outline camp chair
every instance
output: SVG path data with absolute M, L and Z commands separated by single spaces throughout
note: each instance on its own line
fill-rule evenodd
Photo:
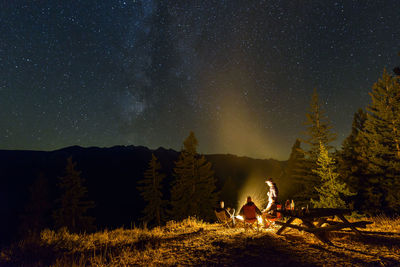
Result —
M 220 223 L 224 226 L 228 226 L 226 227 L 230 228 L 235 226 L 234 218 L 235 217 L 227 215 L 230 214 L 225 210 L 219 211 L 218 213 L 215 209 L 214 211 L 219 222 Z
M 249 219 L 250 218 L 245 218 L 243 222 L 244 222 L 244 225 L 243 225 L 245 229 L 250 228 L 255 224 L 256 224 L 256 228 L 258 232 L 259 229 L 259 225 L 258 220 L 257 218 L 253 218 Z
M 259 226 L 256 212 L 255 208 L 250 206 L 245 205 L 243 208 L 243 225 L 246 230 L 249 227 L 253 226 L 254 222 L 255 224 L 256 222 L 257 230 L 259 230 Z
M 274 224 L 276 220 L 278 220 L 282 218 L 282 213 L 280 212 L 282 208 L 282 205 L 278 204 L 276 206 L 275 214 L 270 214 L 267 212 L 263 213 L 262 216 L 265 222 L 265 226 L 268 228 L 269 226 Z

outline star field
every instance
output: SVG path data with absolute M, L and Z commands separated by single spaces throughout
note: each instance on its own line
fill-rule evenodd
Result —
M 397 54 L 400 50 L 400 1 L 383 1 L 200 1 L 88 1 L 2 1 L 0 12 L 0 149 L 20 149 L 51 150 L 73 145 L 89 146 L 142 145 L 154 148 L 161 146 L 179 150 L 185 137 L 193 130 L 199 140 L 199 151 L 203 153 L 228 153 L 263 158 L 287 159 L 295 139 L 303 135 L 305 117 L 313 88 L 317 89 L 338 138 L 335 144 L 338 148 L 350 131 L 353 114 L 359 108 L 364 108 L 370 101 L 368 93 L 385 67 L 389 70 L 400 64 Z

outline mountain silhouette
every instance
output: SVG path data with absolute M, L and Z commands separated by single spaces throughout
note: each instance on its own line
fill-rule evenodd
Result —
M 81 175 L 88 190 L 88 197 L 95 202 L 96 207 L 90 211 L 90 215 L 95 216 L 98 229 L 122 227 L 129 227 L 133 224 L 138 224 L 144 204 L 136 188 L 138 180 L 142 179 L 144 171 L 148 168 L 148 163 L 153 152 L 162 165 L 162 172 L 166 174 L 163 185 L 165 198 L 169 198 L 169 191 L 174 180 L 172 175 L 174 164 L 180 154 L 176 150 L 161 148 L 154 150 L 141 146 L 116 146 L 108 148 L 72 146 L 53 151 L 0 150 L 0 209 L 1 217 L 6 219 L 0 220 L 0 234 L 4 243 L 15 237 L 20 220 L 30 196 L 29 189 L 39 176 L 45 177 L 48 182 L 49 201 L 53 202 L 57 198 L 59 193 L 57 187 L 58 177 L 64 175 L 67 158 L 71 156 L 73 161 L 77 163 L 76 169 L 82 172 Z M 286 162 L 269 159 L 262 160 L 232 155 L 214 154 L 205 156 L 212 164 L 217 182 L 217 187 L 219 191 L 227 182 L 232 184 L 232 188 L 240 188 L 251 173 L 258 173 L 260 177 L 265 176 L 279 177 L 282 173 Z M 238 199 L 230 199 L 232 203 Z

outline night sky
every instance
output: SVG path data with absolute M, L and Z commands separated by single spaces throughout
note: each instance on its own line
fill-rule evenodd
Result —
M 52 150 L 72 145 L 108 147 L 115 145 L 143 145 L 154 149 L 161 146 L 178 150 L 192 129 L 199 140 L 199 153 L 227 153 L 262 158 L 288 159 L 292 145 L 305 129 L 304 123 L 312 92 L 316 88 L 331 120 L 338 139 L 335 144 L 338 148 L 350 131 L 354 112 L 370 103 L 369 91 L 386 66 L 390 72 L 400 61 L 400 0 L 324 1 L 320 0 L 258 1 L 143 1 L 136 0 L 116 1 L 5 1 L 0 1 L 0 149 Z

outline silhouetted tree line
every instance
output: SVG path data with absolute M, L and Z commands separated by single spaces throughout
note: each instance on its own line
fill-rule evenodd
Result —
M 170 199 L 163 199 L 163 193 L 162 182 L 166 175 L 161 172 L 161 164 L 153 153 L 143 179 L 138 182 L 137 188 L 146 203 L 143 213 L 142 221 L 150 225 L 161 225 L 167 220 L 180 220 L 190 216 L 209 221 L 213 218 L 213 208 L 217 201 L 216 182 L 211 165 L 204 156 L 197 153 L 198 141 L 192 131 L 184 142 L 184 147 L 181 152 L 173 170 L 174 181 L 170 191 Z M 30 198 L 25 208 L 20 228 L 22 236 L 39 234 L 41 230 L 47 227 L 52 227 L 59 229 L 64 227 L 71 232 L 91 231 L 95 230 L 94 217 L 88 215 L 88 210 L 94 207 L 94 202 L 87 199 L 87 189 L 84 184 L 84 180 L 81 176 L 81 172 L 76 169 L 76 162 L 68 157 L 64 175 L 58 178 L 57 186 L 58 190 L 56 200 L 52 204 L 48 192 L 47 180 L 41 175 L 33 184 L 30 191 Z
M 214 172 L 211 168 L 211 163 L 207 162 L 204 156 L 197 153 L 198 142 L 193 132 L 191 132 L 184 142 L 184 147 L 181 152 L 173 170 L 174 181 L 170 193 L 171 196 L 169 200 L 163 199 L 162 194 L 161 182 L 165 175 L 159 172 L 161 167 L 157 159 L 153 154 L 149 164 L 149 168 L 145 171 L 143 180 L 140 181 L 138 188 L 147 204 L 143 212 L 143 220 L 148 223 L 160 225 L 168 219 L 181 220 L 189 216 L 196 217 L 200 219 L 209 220 L 213 219 L 213 208 L 217 202 L 216 181 L 214 177 Z
M 36 162 L 34 166 L 42 171 L 39 177 L 31 183 L 29 195 L 25 201 L 25 208 L 21 213 L 19 229 L 24 238 L 27 234 L 39 234 L 42 229 L 46 228 L 57 229 L 65 226 L 71 232 L 91 231 L 99 227 L 117 227 L 121 225 L 129 226 L 130 222 L 135 223 L 139 221 L 139 212 L 143 213 L 142 221 L 146 221 L 150 226 L 162 224 L 167 220 L 177 220 L 189 216 L 196 216 L 201 219 L 210 221 L 214 219 L 213 209 L 219 194 L 229 206 L 235 206 L 237 202 L 237 193 L 243 184 L 250 171 L 257 170 L 261 173 L 274 175 L 280 173 L 283 167 L 283 163 L 275 160 L 258 160 L 230 155 L 210 155 L 206 157 L 197 153 L 196 149 L 198 145 L 195 135 L 191 133 L 183 145 L 182 152 L 165 154 L 154 151 L 154 157 L 150 154 L 139 152 L 136 156 L 136 161 L 131 163 L 131 168 L 123 168 L 124 173 L 132 171 L 134 175 L 132 181 L 123 183 L 117 177 L 110 181 L 108 177 L 114 173 L 122 174 L 108 167 L 96 166 L 101 171 L 106 170 L 106 174 L 102 176 L 98 171 L 93 174 L 97 160 L 96 155 L 102 151 L 97 149 L 88 153 L 80 154 L 76 153 L 74 149 L 68 149 L 55 155 L 61 155 L 56 167 L 52 171 L 46 168 L 47 164 L 54 165 L 54 161 L 45 159 L 39 168 Z M 113 153 L 100 161 L 105 164 L 120 154 L 120 150 L 113 149 Z M 138 157 L 151 157 L 147 171 L 142 162 L 137 163 Z M 126 155 L 120 158 L 127 163 L 117 165 L 122 166 L 128 165 L 130 161 Z M 96 206 L 93 210 L 93 202 L 89 201 L 88 190 L 91 197 L 96 200 Z M 73 159 L 65 159 L 65 155 L 74 155 Z M 118 212 L 110 213 L 109 207 L 114 208 Z M 105 215 L 111 217 L 108 221 L 104 222 Z M 156 156 L 166 165 L 161 167 L 160 161 Z M 96 218 L 96 227 L 92 224 Z M 81 162 L 79 158 L 86 158 Z M 77 166 L 75 158 L 79 161 Z M 83 176 L 80 169 L 85 172 Z M 210 162 L 213 162 L 213 170 Z M 21 194 L 23 188 L 21 182 Z
M 87 211 L 94 206 L 94 202 L 87 199 L 87 189 L 84 184 L 84 180 L 81 176 L 81 172 L 76 169 L 76 162 L 72 162 L 72 157 L 68 157 L 64 175 L 58 178 L 57 188 L 58 190 L 56 199 L 53 204 L 49 195 L 48 183 L 45 177 L 41 174 L 33 184 L 30 189 L 30 198 L 25 207 L 25 211 L 21 216 L 22 221 L 20 227 L 20 234 L 23 236 L 32 236 L 37 235 L 44 228 L 53 226 L 57 229 L 64 227 L 71 232 L 90 231 L 94 230 L 94 217 L 87 215 Z
M 354 115 L 352 130 L 350 134 L 344 141 L 340 150 L 332 151 L 331 143 L 336 137 L 330 132 L 331 126 L 315 89 L 313 94 L 309 112 L 307 114 L 307 123 L 306 138 L 296 140 L 285 170 L 285 178 L 292 182 L 292 192 L 297 203 L 302 206 L 311 205 L 318 207 L 350 207 L 360 212 L 372 215 L 384 213 L 389 215 L 400 214 L 400 76 L 390 75 L 385 69 L 381 78 L 374 84 L 370 93 L 371 103 L 364 109 L 359 109 Z
M 144 173 L 143 179 L 138 182 L 137 188 L 146 205 L 142 212 L 143 214 L 142 221 L 152 225 L 161 225 L 167 220 L 180 220 L 189 216 L 194 216 L 206 220 L 211 220 L 213 215 L 213 208 L 217 202 L 216 183 L 211 165 L 204 156 L 197 153 L 198 141 L 192 131 L 184 142 L 184 146 L 173 168 L 174 181 L 171 187 L 163 188 L 163 179 L 167 176 L 161 172 L 161 165 L 153 153 L 148 168 Z M 21 237 L 36 236 L 45 228 L 52 228 L 56 229 L 65 228 L 72 232 L 92 231 L 96 229 L 94 224 L 95 218 L 88 213 L 96 204 L 88 199 L 88 190 L 85 185 L 85 180 L 81 176 L 81 171 L 77 170 L 75 162 L 69 156 L 63 175 L 58 178 L 56 191 L 52 194 L 47 180 L 42 173 L 34 182 L 30 188 L 30 195 L 21 218 L 19 229 Z M 163 192 L 169 191 L 170 199 L 164 199 Z M 137 208 L 134 202 L 132 208 Z

